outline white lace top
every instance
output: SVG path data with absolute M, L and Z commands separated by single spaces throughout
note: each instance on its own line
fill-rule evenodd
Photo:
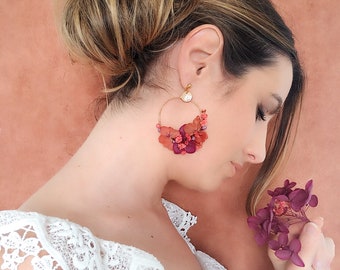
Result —
M 23 263 L 29 264 L 32 269 L 37 270 L 110 270 L 160 270 L 164 268 L 158 260 L 152 255 L 144 251 L 137 248 L 110 241 L 99 239 L 92 234 L 90 230 L 67 220 L 54 217 L 49 217 L 33 212 L 25 212 L 14 210 L 0 211 L 0 254 L 3 262 L 0 269 L 18 270 Z M 176 205 L 167 201 L 163 200 L 163 204 L 167 210 L 170 218 L 172 222 L 197 258 L 201 265 L 203 270 L 227 270 L 215 260 L 206 254 L 195 249 L 187 235 L 188 229 L 196 223 L 197 218 L 190 213 L 185 211 Z

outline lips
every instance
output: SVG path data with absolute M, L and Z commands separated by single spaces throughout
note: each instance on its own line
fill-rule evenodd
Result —
M 227 179 L 228 178 L 230 178 L 235 176 L 237 172 L 241 170 L 243 166 L 239 163 L 232 161 L 230 161 L 229 166 L 230 164 L 230 169 L 231 167 L 232 171 L 229 171 Z
M 243 165 L 239 164 L 241 163 L 233 162 L 232 160 L 231 164 L 235 167 L 236 171 L 238 171 L 242 169 Z

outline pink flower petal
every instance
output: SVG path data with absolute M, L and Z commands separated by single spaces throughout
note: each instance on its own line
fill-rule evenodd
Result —
M 286 260 L 290 259 L 290 258 L 292 254 L 293 253 L 289 250 L 277 250 L 275 253 L 275 254 L 278 258 L 282 260 Z
M 301 242 L 296 238 L 294 239 L 292 239 L 289 245 L 290 250 L 294 252 L 294 253 L 298 253 L 301 249 Z
M 318 199 L 316 195 L 312 195 L 310 201 L 309 200 L 309 205 L 312 207 L 316 207 L 318 204 Z
M 269 235 L 265 234 L 265 232 L 261 231 L 259 232 L 255 235 L 255 239 L 256 243 L 260 246 L 264 245 L 267 241 L 268 240 L 268 236 Z
M 305 186 L 305 190 L 309 193 L 310 193 L 313 187 L 313 180 L 309 180 L 306 184 Z
M 282 233 L 281 233 L 278 238 L 278 242 L 279 242 L 281 246 L 287 246 L 288 242 L 288 234 Z
M 270 240 L 268 243 L 268 246 L 273 250 L 279 250 L 280 248 L 280 243 L 279 245 L 278 241 L 274 240 Z
M 291 261 L 296 265 L 300 267 L 304 267 L 305 265 L 304 263 L 297 253 L 293 253 L 291 257 Z

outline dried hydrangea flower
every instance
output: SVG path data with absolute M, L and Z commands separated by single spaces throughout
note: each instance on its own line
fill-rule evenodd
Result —
M 203 110 L 200 115 L 195 118 L 192 123 L 188 123 L 183 125 L 177 130 L 171 127 L 163 126 L 159 123 L 156 126 L 160 134 L 159 138 L 159 142 L 164 146 L 176 154 L 184 154 L 188 153 L 190 154 L 195 153 L 197 149 L 200 149 L 208 137 L 207 133 L 205 132 L 207 123 L 207 115 L 205 110 Z
M 301 248 L 301 244 L 299 238 L 294 238 L 289 242 L 288 237 L 290 225 L 298 223 L 306 223 L 310 221 L 307 216 L 306 213 L 309 207 L 316 207 L 318 204 L 318 199 L 316 195 L 312 194 L 313 181 L 309 180 L 305 185 L 305 189 L 298 188 L 292 189 L 296 186 L 296 182 L 291 182 L 287 179 L 282 187 L 278 187 L 273 190 L 274 191 L 268 190 L 268 194 L 272 197 L 267 206 L 258 210 L 255 216 L 250 216 L 247 220 L 249 227 L 255 231 L 255 239 L 258 244 L 261 245 L 267 244 L 271 249 L 275 251 L 275 255 L 282 260 L 291 260 L 295 265 L 304 267 L 304 264 L 298 254 Z
M 305 266 L 302 260 L 298 254 L 298 253 L 301 249 L 301 245 L 300 241 L 296 238 L 292 239 L 289 243 L 288 238 L 288 234 L 284 233 L 280 233 L 277 239 L 278 240 L 271 240 L 268 242 L 268 246 L 273 250 L 275 251 L 275 254 L 279 259 L 284 260 L 291 260 L 295 265 L 303 267 Z

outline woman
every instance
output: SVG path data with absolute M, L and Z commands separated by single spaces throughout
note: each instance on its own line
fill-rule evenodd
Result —
M 290 32 L 268 1 L 141 1 L 85 1 L 69 0 L 66 5 L 62 22 L 62 32 L 73 58 L 88 62 L 100 70 L 108 80 L 105 98 L 108 106 L 86 141 L 76 154 L 51 180 L 16 211 L 5 211 L 0 214 L 1 256 L 0 264 L 5 269 L 146 269 L 225 269 L 222 265 L 192 246 L 185 232 L 197 221 L 191 214 L 162 199 L 163 188 L 171 179 L 194 190 L 209 191 L 218 188 L 221 183 L 234 175 L 235 171 L 245 163 L 260 163 L 265 161 L 261 175 L 255 182 L 249 201 L 249 210 L 265 186 L 268 178 L 281 157 L 292 120 L 302 94 L 303 78 Z M 311 223 L 306 225 L 300 241 L 309 243 L 315 234 L 320 240 L 304 245 L 301 256 L 309 270 L 316 261 L 330 264 L 332 247 L 325 253 L 319 252 L 325 240 L 320 229 Z M 265 141 L 268 121 L 278 114 L 278 131 L 274 136 L 276 144 L 270 148 L 266 159 Z M 281 269 L 291 267 L 273 259 L 274 268 Z

